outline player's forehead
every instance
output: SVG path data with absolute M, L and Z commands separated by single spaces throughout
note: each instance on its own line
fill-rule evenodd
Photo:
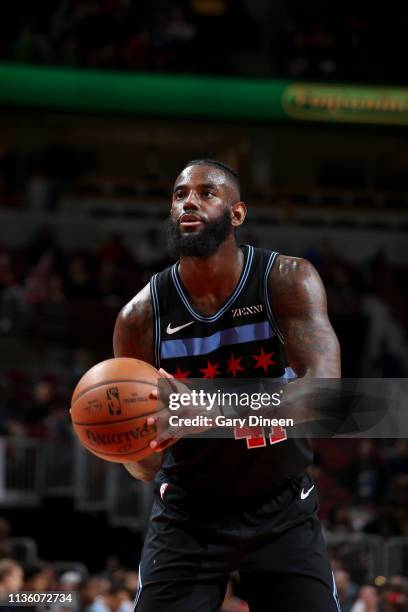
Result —
M 223 171 L 215 167 L 202 164 L 189 166 L 182 171 L 176 179 L 174 186 L 174 189 L 184 186 L 188 186 L 192 187 L 202 185 L 213 185 L 220 188 L 228 185 L 228 179 Z

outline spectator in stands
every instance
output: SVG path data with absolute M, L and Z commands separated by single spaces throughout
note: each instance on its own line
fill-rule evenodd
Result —
M 375 586 L 369 585 L 365 585 L 361 587 L 356 600 L 350 611 L 351 612 L 379 612 L 380 608 L 379 609 L 380 601 L 378 591 Z
M 20 591 L 23 586 L 23 570 L 20 564 L 13 559 L 5 558 L 0 560 L 0 596 L 9 593 Z
M 65 291 L 63 280 L 61 275 L 55 272 L 51 274 L 48 279 L 46 296 L 41 307 L 41 314 L 42 328 L 49 342 L 54 343 L 59 343 L 63 344 L 65 338 L 67 334 L 67 326 L 69 322 L 69 306 Z
M 115 263 L 111 261 L 102 261 L 98 273 L 97 282 L 98 294 L 107 305 L 115 307 L 115 306 L 119 306 L 123 299 L 123 296 L 127 294 L 127 289 L 119 270 Z
M 95 576 L 92 576 L 84 582 L 79 585 L 78 589 L 79 603 L 80 609 L 84 610 L 84 612 L 90 612 L 91 605 L 95 603 L 100 595 L 100 583 L 99 578 Z
M 78 592 L 80 604 L 80 609 L 86 612 L 105 612 L 106 608 L 104 602 L 104 596 L 110 587 L 111 583 L 108 579 L 95 575 L 90 577 L 79 586 Z
M 12 375 L 9 380 L 5 379 L 0 379 L 0 436 L 23 436 L 28 434 L 25 426 L 23 413 L 24 409 L 24 391 L 21 393 L 18 383 L 13 386 Z M 7 553 L 3 556 L 9 556 Z
M 407 612 L 408 608 L 408 579 L 401 576 L 392 576 L 385 584 L 381 592 L 381 612 Z
M 24 590 L 26 591 L 43 592 L 49 590 L 54 578 L 54 570 L 45 563 L 41 561 L 37 561 L 37 562 L 24 566 Z
M 385 538 L 404 535 L 408 534 L 408 519 L 406 511 L 407 488 L 405 482 L 406 476 L 404 476 L 401 481 L 397 478 L 388 483 L 388 488 L 384 496 L 383 502 L 372 519 L 367 524 L 364 528 L 364 532 L 370 534 L 378 535 Z
M 42 255 L 31 271 L 26 280 L 26 284 L 24 298 L 27 308 L 31 310 L 33 317 L 38 310 L 37 307 L 43 303 L 47 298 L 48 294 L 49 280 L 53 272 L 55 264 L 55 260 L 53 255 L 50 251 Z
M 90 580 L 87 585 L 80 590 L 81 601 L 84 605 L 93 596 L 93 601 L 87 606 L 83 608 L 85 612 L 131 612 L 135 606 L 126 588 L 120 585 L 111 585 L 106 592 L 97 594 L 98 590 L 97 586 Z
M 334 569 L 334 575 L 337 588 L 338 595 L 342 612 L 350 612 L 353 604 L 357 596 L 358 591 L 358 587 L 351 579 L 350 574 L 346 570 L 342 569 Z
M 123 584 L 127 590 L 131 597 L 135 598 L 134 597 L 137 591 L 137 589 L 139 585 L 139 577 L 138 572 L 129 570 L 127 570 L 124 579 Z
M 106 612 L 130 612 L 134 609 L 134 604 L 126 588 L 120 585 L 113 585 L 109 590 L 105 597 Z
M 45 379 L 41 379 L 34 383 L 32 401 L 26 406 L 24 414 L 24 421 L 29 435 L 33 437 L 44 438 L 48 436 L 48 431 L 46 422 L 48 417 L 52 414 L 55 405 L 56 395 L 56 390 L 54 385 L 49 381 Z
M 333 506 L 329 517 L 329 521 L 330 531 L 334 533 L 341 533 L 348 534 L 353 532 L 353 526 L 351 517 L 350 506 L 349 504 L 342 504 Z
M 13 265 L 10 253 L 4 251 L 0 253 L 0 333 L 9 333 L 19 326 L 23 312 L 23 300 L 24 292 L 22 287 L 18 281 Z
M 355 460 L 349 468 L 351 485 L 354 493 L 356 502 L 374 503 L 378 501 L 383 493 L 384 481 L 384 471 L 380 459 L 377 446 L 374 440 L 365 439 L 361 441 L 358 446 Z
M 28 241 L 26 251 L 29 262 L 33 265 L 37 263 L 45 254 L 52 254 L 57 263 L 62 256 L 59 244 L 59 237 L 55 229 L 49 225 L 42 225 L 36 230 Z
M 69 299 L 91 299 L 96 297 L 96 287 L 90 273 L 88 263 L 84 256 L 76 255 L 68 263 L 66 273 L 65 282 L 66 294 Z
M 122 266 L 132 265 L 133 261 L 133 256 L 130 250 L 125 244 L 123 236 L 119 232 L 114 232 L 100 247 L 97 253 L 97 259 L 104 262 L 107 261 Z
M 389 476 L 396 476 L 400 474 L 408 474 L 408 440 L 404 439 L 401 439 L 392 441 L 392 445 L 386 450 L 385 464 L 385 468 Z
M 75 387 L 82 375 L 96 363 L 95 359 L 91 352 L 84 348 L 78 348 L 70 354 L 70 362 L 67 369 L 66 376 L 66 381 L 67 389 L 71 390 Z
M 58 579 L 59 586 L 62 590 L 70 592 L 76 591 L 81 583 L 82 578 L 80 572 L 72 570 L 68 570 L 61 575 Z

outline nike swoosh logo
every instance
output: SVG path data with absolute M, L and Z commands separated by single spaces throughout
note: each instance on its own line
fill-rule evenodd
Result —
M 168 325 L 166 329 L 166 333 L 171 335 L 190 325 L 194 323 L 194 321 L 191 321 L 187 323 L 180 326 L 179 326 L 172 328 L 170 322 Z
M 312 486 L 312 487 L 305 492 L 304 491 L 303 487 L 300 496 L 302 500 L 306 499 L 309 495 L 312 490 L 314 489 L 315 485 Z

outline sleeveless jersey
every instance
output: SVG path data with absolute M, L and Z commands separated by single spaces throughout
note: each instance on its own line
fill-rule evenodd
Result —
M 154 318 L 155 365 L 163 368 L 177 378 L 281 378 L 284 383 L 295 376 L 285 365 L 283 349 L 283 338 L 273 314 L 269 298 L 268 283 L 269 274 L 279 253 L 246 245 L 241 247 L 244 255 L 243 269 L 235 290 L 214 315 L 204 316 L 193 308 L 178 271 L 179 261 L 151 278 L 150 287 Z M 306 439 L 286 438 L 286 432 L 280 428 L 256 428 L 252 429 L 235 429 L 235 439 L 203 438 L 193 437 L 183 438 L 165 451 L 162 466 L 157 478 L 159 483 L 173 481 L 185 490 L 203 498 L 216 494 L 218 500 L 246 500 L 267 495 L 289 478 L 301 473 L 312 461 L 312 451 Z

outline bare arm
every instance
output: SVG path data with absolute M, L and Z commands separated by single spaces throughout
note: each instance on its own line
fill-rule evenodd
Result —
M 154 365 L 153 317 L 149 286 L 147 285 L 122 309 L 117 318 L 114 331 L 113 343 L 115 357 L 128 357 L 140 359 Z M 152 480 L 161 466 L 163 454 L 157 452 L 143 460 L 123 463 L 125 467 L 133 477 L 146 481 Z
M 288 408 L 292 409 L 295 422 L 306 421 L 313 417 L 310 410 L 311 403 L 308 399 L 311 385 L 305 383 L 304 378 L 341 378 L 340 349 L 338 340 L 328 318 L 326 296 L 322 282 L 317 272 L 309 262 L 303 259 L 284 256 L 280 256 L 271 272 L 269 280 L 269 288 L 273 310 L 284 338 L 284 350 L 287 361 L 299 378 L 288 386 L 284 396 L 285 400 L 282 405 L 282 416 L 288 416 Z
M 289 364 L 299 377 L 306 376 L 324 378 L 337 378 L 341 376 L 340 361 L 340 350 L 337 338 L 328 318 L 326 296 L 322 282 L 315 268 L 306 260 L 292 257 L 280 256 L 271 273 L 269 281 L 269 286 L 273 309 L 284 337 L 284 346 L 285 354 Z

